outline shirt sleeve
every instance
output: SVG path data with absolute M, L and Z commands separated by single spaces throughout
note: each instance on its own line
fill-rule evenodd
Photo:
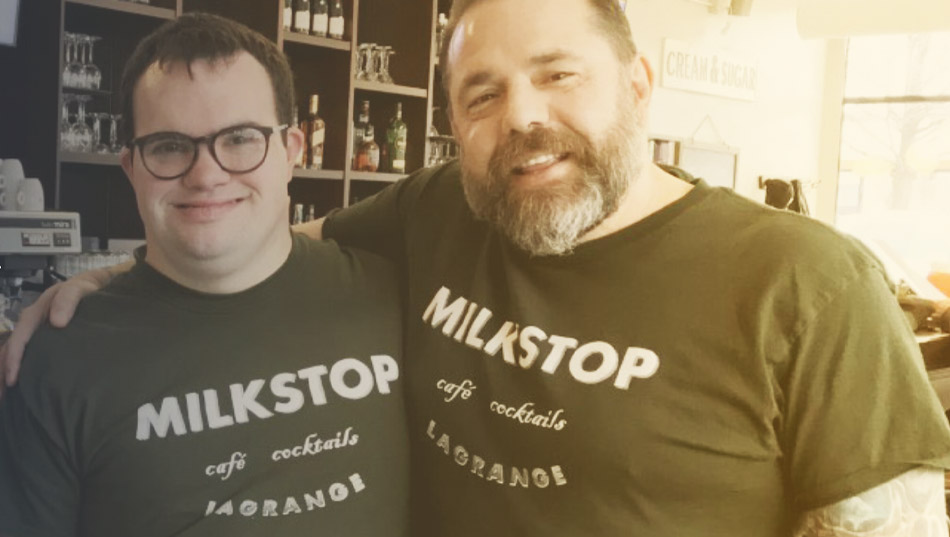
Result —
M 453 162 L 433 168 L 423 168 L 404 179 L 385 188 L 373 196 L 347 208 L 335 210 L 328 215 L 323 227 L 323 237 L 335 240 L 343 246 L 363 249 L 387 258 L 401 267 L 405 260 L 406 244 L 405 239 L 408 222 L 431 181 L 439 177 L 458 176 L 458 162 Z
M 783 445 L 792 493 L 799 508 L 806 510 L 832 504 L 870 489 L 920 465 L 950 468 L 950 428 L 941 406 L 928 380 L 919 348 L 883 275 L 868 266 L 830 298 L 803 329 L 794 342 L 785 391 L 786 402 Z
M 79 482 L 75 468 L 64 448 L 64 444 L 56 438 L 29 407 L 21 386 L 15 386 L 0 401 L 0 535 L 11 537 L 54 536 L 73 536 L 77 533 L 79 497 Z

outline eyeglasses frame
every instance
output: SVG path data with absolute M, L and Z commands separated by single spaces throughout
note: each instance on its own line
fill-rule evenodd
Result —
M 156 179 L 168 181 L 178 179 L 188 174 L 198 160 L 200 144 L 206 144 L 213 159 L 223 171 L 233 174 L 244 174 L 253 172 L 263 164 L 269 153 L 269 145 L 271 137 L 274 133 L 282 132 L 288 129 L 291 125 L 283 124 L 272 127 L 267 127 L 254 124 L 240 124 L 227 127 L 209 135 L 198 137 L 192 137 L 180 132 L 172 131 L 161 131 L 149 134 L 129 140 L 125 145 L 131 151 L 133 160 L 136 147 L 142 156 L 143 167 Z M 243 128 L 249 128 L 259 131 L 265 138 L 265 150 L 261 159 L 255 166 L 247 170 L 239 171 L 230 170 L 221 163 L 214 148 L 214 143 L 220 135 Z M 195 147 L 192 161 L 182 173 L 174 176 L 161 176 L 154 173 L 147 165 L 143 150 L 145 144 L 156 137 L 174 135 L 190 141 Z

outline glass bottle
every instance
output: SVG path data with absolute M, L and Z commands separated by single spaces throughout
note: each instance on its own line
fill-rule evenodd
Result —
M 293 214 L 291 224 L 294 225 L 298 224 L 303 223 L 304 209 L 304 204 L 298 203 L 293 205 Z
M 329 23 L 329 7 L 326 0 L 312 0 L 312 21 L 310 31 L 311 34 L 316 36 L 323 37 L 327 36 Z
M 329 10 L 329 26 L 328 30 L 330 38 L 343 39 L 344 29 L 344 17 L 343 13 L 342 0 L 332 0 Z
M 306 136 L 307 144 L 307 157 L 305 161 L 307 169 L 321 169 L 323 164 L 323 160 L 325 136 L 325 121 L 318 116 L 319 104 L 319 95 L 314 94 L 310 96 L 309 105 L 309 113 L 303 125 L 303 130 Z
M 358 170 L 356 163 L 356 157 L 360 149 L 365 136 L 366 131 L 369 124 L 370 104 L 368 100 L 362 101 L 360 110 L 357 121 L 354 122 L 353 135 L 353 169 Z
M 294 13 L 293 6 L 293 0 L 283 0 L 283 26 L 284 30 L 290 31 L 293 26 Z
M 294 12 L 293 31 L 301 33 L 309 33 L 310 31 L 311 14 L 310 7 L 310 0 L 294 0 Z
M 379 166 L 380 152 L 379 147 L 374 140 L 375 136 L 373 124 L 367 126 L 364 139 L 357 154 L 357 171 L 376 172 Z
M 402 103 L 397 101 L 395 116 L 391 119 L 386 132 L 386 138 L 384 144 L 384 170 L 394 173 L 405 173 L 406 167 L 406 154 L 408 130 L 407 126 L 402 119 Z

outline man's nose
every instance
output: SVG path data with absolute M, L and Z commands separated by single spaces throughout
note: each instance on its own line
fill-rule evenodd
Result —
M 530 80 L 521 80 L 512 83 L 507 90 L 506 101 L 506 127 L 509 132 L 527 132 L 534 128 L 546 126 L 550 120 L 548 102 L 545 94 L 533 85 Z
M 230 180 L 230 173 L 226 171 L 220 166 L 211 153 L 209 146 L 205 143 L 200 143 L 197 148 L 197 156 L 193 167 L 181 178 L 184 185 L 190 188 L 202 190 L 213 188 Z

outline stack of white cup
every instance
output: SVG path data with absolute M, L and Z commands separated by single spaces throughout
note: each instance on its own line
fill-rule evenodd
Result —
M 18 159 L 0 160 L 0 210 L 11 211 L 42 211 L 44 207 L 44 198 L 42 185 L 38 178 L 25 178 L 23 167 Z

